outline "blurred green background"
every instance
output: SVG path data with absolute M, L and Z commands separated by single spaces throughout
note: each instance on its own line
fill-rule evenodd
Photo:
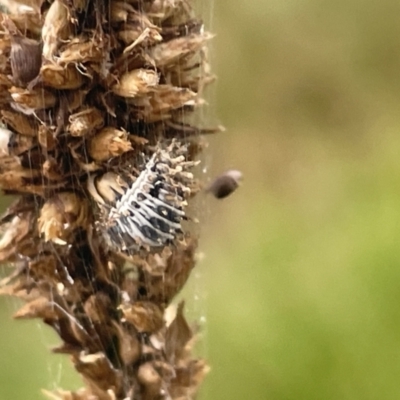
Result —
M 213 6 L 201 5 L 216 35 L 212 45 L 213 66 L 220 79 L 211 94 L 211 105 L 228 131 L 211 140 L 210 153 L 206 158 L 211 176 L 231 167 L 242 170 L 245 176 L 244 184 L 236 194 L 222 201 L 208 199 L 205 206 L 206 221 L 202 228 L 202 249 L 205 255 L 184 294 L 191 317 L 203 320 L 200 351 L 209 361 L 212 368 L 200 395 L 201 400 L 303 400 L 367 400 L 400 399 L 400 3 L 395 0 L 305 0 L 301 1 L 261 0 L 214 0 Z M 11 321 L 10 315 L 16 307 L 15 300 L 0 299 L 0 400 L 41 399 L 39 388 L 77 387 L 79 382 L 63 357 L 49 355 L 48 349 L 58 341 L 48 329 L 35 323 Z

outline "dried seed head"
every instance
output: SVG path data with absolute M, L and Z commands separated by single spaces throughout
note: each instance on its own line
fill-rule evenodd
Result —
M 16 83 L 22 84 L 26 84 L 33 80 L 39 73 L 42 61 L 42 48 L 41 44 L 34 40 L 21 36 L 11 36 L 11 46 L 10 61 L 13 78 Z
M 193 125 L 190 117 L 197 106 L 202 104 L 202 88 L 211 79 L 205 47 L 208 38 L 190 0 L 0 0 L 19 5 L 13 9 L 22 15 L 0 15 L 0 106 L 4 131 L 0 130 L 0 188 L 8 193 L 19 193 L 22 199 L 18 206 L 13 206 L 0 224 L 5 231 L 0 243 L 0 261 L 11 261 L 15 267 L 0 293 L 12 293 L 29 303 L 15 315 L 20 318 L 41 317 L 56 330 L 62 341 L 56 352 L 70 354 L 77 370 L 82 374 L 86 388 L 75 392 L 56 391 L 52 397 L 57 400 L 178 399 L 194 398 L 197 387 L 208 368 L 192 354 L 194 338 L 180 306 L 175 317 L 166 323 L 164 310 L 183 286 L 196 263 L 197 240 L 187 216 L 187 203 L 199 189 L 193 175 L 194 159 L 203 147 L 199 136 L 207 131 Z M 24 63 L 23 59 L 31 53 L 36 55 Z M 42 55 L 37 41 L 43 43 Z M 90 193 L 94 205 L 87 200 Z
M 229 170 L 224 173 L 218 176 L 207 186 L 206 191 L 212 193 L 217 199 L 221 199 L 227 197 L 237 189 L 239 185 L 239 183 L 242 178 L 242 173 L 237 170 Z

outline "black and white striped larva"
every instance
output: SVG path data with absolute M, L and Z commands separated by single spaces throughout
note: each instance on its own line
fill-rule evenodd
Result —
M 173 140 L 167 148 L 158 147 L 151 157 L 149 157 L 138 175 L 125 176 L 112 172 L 108 172 L 100 176 L 91 176 L 88 183 L 88 191 L 99 206 L 100 212 L 99 220 L 97 224 L 98 231 L 102 234 L 111 250 L 128 253 L 136 251 L 142 247 L 161 247 L 172 243 L 182 232 L 181 221 L 186 219 L 185 212 L 186 200 L 190 194 L 194 179 L 193 175 L 189 170 L 198 162 L 192 161 L 186 161 L 184 156 L 187 152 L 187 147 Z

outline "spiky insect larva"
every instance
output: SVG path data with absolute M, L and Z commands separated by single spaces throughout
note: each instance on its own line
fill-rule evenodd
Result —
M 90 177 L 88 186 L 89 192 L 99 205 L 100 213 L 98 228 L 111 250 L 128 253 L 136 251 L 142 247 L 159 247 L 173 243 L 182 232 L 181 221 L 186 219 L 185 210 L 186 200 L 190 193 L 190 187 L 193 180 L 193 175 L 189 170 L 197 163 L 193 161 L 186 161 L 182 154 L 186 152 L 186 146 L 174 141 L 166 148 L 158 148 L 148 160 L 139 175 L 129 184 L 123 177 L 113 173 L 107 173 L 99 177 Z

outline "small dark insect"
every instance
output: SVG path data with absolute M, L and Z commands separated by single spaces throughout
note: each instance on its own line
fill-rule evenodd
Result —
M 207 186 L 205 190 L 213 194 L 215 198 L 220 199 L 227 197 L 231 194 L 238 188 L 240 180 L 242 179 L 242 173 L 237 170 L 229 170 L 218 176 Z

